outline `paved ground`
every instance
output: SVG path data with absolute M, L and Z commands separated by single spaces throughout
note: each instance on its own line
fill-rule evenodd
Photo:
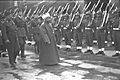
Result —
M 36 57 L 33 50 L 32 49 L 34 48 L 27 48 L 26 52 L 25 53 L 27 54 L 27 58 L 24 60 L 18 60 L 18 63 L 16 69 L 13 69 L 9 67 L 8 62 L 8 58 L 0 58 L 0 80 L 120 80 L 120 59 L 116 58 L 111 58 L 110 56 L 115 53 L 113 52 L 115 51 L 107 50 L 106 53 L 107 56 L 99 56 L 87 54 L 83 54 L 74 52 L 74 50 L 70 52 L 66 52 L 62 50 L 59 51 L 59 53 L 61 61 L 58 65 L 52 66 L 43 66 L 39 65 L 38 58 L 36 58 Z M 96 49 L 95 47 L 94 52 L 97 52 L 97 48 Z M 85 51 L 86 49 L 82 50 Z

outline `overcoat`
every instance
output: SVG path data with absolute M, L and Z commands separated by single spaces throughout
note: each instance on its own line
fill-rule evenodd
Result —
M 8 51 L 9 56 L 9 60 L 10 64 L 12 64 L 13 65 L 15 61 L 16 57 L 18 54 L 20 47 L 19 49 L 19 44 L 16 30 L 16 25 L 12 22 L 5 21 L 3 24 L 2 28 L 1 26 L 3 40 L 6 41 L 7 40 L 11 41 L 9 43 L 5 43 L 6 47 Z

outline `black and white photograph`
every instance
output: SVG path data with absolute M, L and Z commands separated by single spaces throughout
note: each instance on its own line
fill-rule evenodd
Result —
M 0 0 L 0 80 L 120 80 L 120 0 Z

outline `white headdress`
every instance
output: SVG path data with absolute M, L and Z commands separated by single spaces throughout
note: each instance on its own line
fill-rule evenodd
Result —
M 42 18 L 45 19 L 48 17 L 50 17 L 50 14 L 48 13 L 44 13 L 46 14 L 43 14 Z

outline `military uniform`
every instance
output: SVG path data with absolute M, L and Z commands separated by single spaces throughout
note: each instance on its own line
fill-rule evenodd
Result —
M 105 45 L 105 26 L 103 26 L 105 25 L 101 26 L 103 21 L 103 16 L 102 12 L 98 12 L 100 13 L 96 13 L 95 16 L 95 22 L 96 32 L 96 36 L 98 44 L 99 52 L 95 54 L 97 55 L 100 54 L 105 55 L 104 51 Z
M 80 14 L 76 14 L 74 18 L 74 33 L 73 37 L 76 42 L 76 46 L 78 47 L 76 47 L 78 52 L 81 52 L 82 46 L 83 33 L 82 28 L 83 30 L 83 23 L 79 25 L 80 22 Z M 80 26 L 77 28 L 76 28 L 78 25 Z
M 114 39 L 114 45 L 116 53 L 117 54 L 113 55 L 113 57 L 120 56 L 120 23 L 119 18 L 120 20 L 119 15 L 119 13 L 118 12 L 114 12 L 112 22 L 112 26 Z
M 59 46 L 61 43 L 61 33 L 60 29 L 59 18 L 56 16 L 54 16 L 54 21 L 53 25 L 55 37 L 56 38 L 56 42 Z
M 85 37 L 87 45 L 87 48 L 88 50 L 84 52 L 87 53 L 93 54 L 93 50 L 92 52 L 93 48 L 93 25 L 91 21 L 92 21 L 92 14 L 90 13 L 88 13 L 84 16 L 85 20 L 84 18 L 85 23 L 84 21 L 85 27 Z
M 35 53 L 39 53 L 39 43 L 41 38 L 40 35 L 40 28 L 41 24 L 39 22 L 38 24 L 38 19 L 36 19 L 38 18 L 34 19 L 31 21 L 31 25 L 30 25 L 32 29 L 32 35 L 33 39 L 35 42 L 35 47 L 34 45 L 35 49 Z
M 17 27 L 17 33 L 19 41 L 20 48 L 21 54 L 21 58 L 25 58 L 25 53 L 24 55 L 25 47 L 26 42 L 25 42 L 27 35 L 28 31 L 27 33 L 27 27 L 25 22 L 21 17 L 17 16 L 14 20 L 15 23 Z
M 105 43 L 107 44 L 108 42 L 112 42 L 113 45 L 113 36 L 112 23 L 111 18 L 108 18 L 108 20 L 106 24 L 106 28 L 105 41 L 106 39 Z M 109 45 L 111 44 L 107 45 L 108 47 L 112 45 Z
M 69 25 L 73 22 L 69 22 L 69 15 L 67 14 L 62 17 L 64 17 L 63 24 L 63 33 L 65 40 L 65 44 L 69 47 L 66 49 L 70 49 L 71 47 L 71 34 L 72 30 L 71 32 L 72 28 L 72 25 Z
M 1 27 L 2 27 L 2 23 L 0 21 L 0 58 L 1 56 L 3 44 L 2 36 L 2 32 Z
M 13 21 L 9 18 L 7 19 L 6 19 L 5 23 L 4 21 L 2 28 L 1 26 L 3 38 L 5 42 L 6 47 L 8 52 L 9 58 L 9 63 L 12 65 L 10 66 L 14 66 L 16 60 L 16 56 L 18 55 L 19 50 L 19 46 L 17 34 L 17 28 Z
M 0 54 L 3 52 L 7 52 L 6 51 L 5 43 L 2 36 L 2 30 L 1 29 L 3 25 L 4 20 L 2 19 L 4 19 L 2 13 L 0 16 Z M 0 56 L 7 57 L 5 54 L 3 54 L 1 55 Z

